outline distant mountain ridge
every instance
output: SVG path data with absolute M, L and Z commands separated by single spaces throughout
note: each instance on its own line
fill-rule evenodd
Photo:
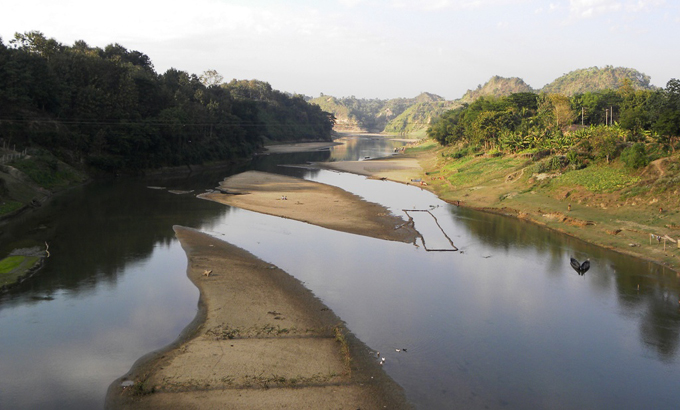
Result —
M 424 92 L 413 98 L 399 98 L 387 100 L 373 99 L 358 99 L 354 96 L 340 98 L 322 95 L 309 101 L 311 103 L 320 106 L 322 110 L 332 113 L 336 119 L 334 130 L 341 132 L 384 132 L 387 128 L 394 129 L 390 124 L 408 110 L 412 111 L 418 111 L 418 107 L 429 107 L 425 111 L 441 111 L 434 108 L 439 105 L 450 105 L 443 97 L 430 93 Z M 397 130 L 387 132 L 404 132 L 401 128 Z M 419 128 L 426 128 L 428 124 L 424 124 Z M 415 128 L 411 125 L 410 129 Z M 423 116 L 419 115 L 419 119 Z
M 567 96 L 610 89 L 616 89 L 622 86 L 624 82 L 629 81 L 633 89 L 642 90 L 655 89 L 650 83 L 650 76 L 631 68 L 606 66 L 602 68 L 593 67 L 575 70 L 563 75 L 540 89 L 534 89 L 519 77 L 509 77 L 493 76 L 484 85 L 480 85 L 474 90 L 469 90 L 458 100 L 447 100 L 436 94 L 424 92 L 413 98 L 399 98 L 387 100 L 373 99 L 358 99 L 354 96 L 341 98 L 323 95 L 308 102 L 321 106 L 322 110 L 335 114 L 336 119 L 334 130 L 342 132 L 384 132 L 400 134 L 409 134 L 423 132 L 435 118 L 439 117 L 443 112 L 474 101 L 482 97 L 498 98 L 517 93 L 537 93 L 562 94 Z

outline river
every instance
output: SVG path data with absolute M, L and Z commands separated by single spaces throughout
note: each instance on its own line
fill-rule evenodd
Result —
M 0 409 L 101 408 L 108 384 L 128 371 L 138 357 L 172 342 L 196 315 L 198 291 L 186 278 L 186 258 L 171 229 L 176 224 L 197 228 L 245 249 L 297 277 L 343 319 L 352 332 L 387 359 L 383 369 L 403 386 L 409 399 L 420 409 L 473 408 L 625 408 L 630 409 L 675 408 L 678 402 L 680 312 L 678 275 L 662 267 L 596 247 L 525 222 L 455 207 L 418 188 L 341 173 L 277 165 L 313 161 L 358 159 L 388 155 L 400 142 L 373 137 L 347 139 L 346 144 L 323 152 L 260 156 L 248 168 L 277 172 L 335 185 L 389 207 L 396 214 L 405 216 L 404 210 L 429 210 L 438 226 L 425 213 L 416 218 L 416 226 L 424 235 L 426 243 L 404 244 L 356 236 L 195 199 L 194 195 L 215 186 L 224 176 L 244 169 L 165 180 L 131 180 L 90 184 L 57 196 L 49 205 L 2 228 L 0 252 L 32 241 L 49 241 L 52 255 L 38 275 L 0 298 Z M 582 277 L 569 266 L 569 258 L 590 259 L 593 267 Z M 425 250 L 450 248 L 449 238 L 459 250 L 455 252 Z M 189 194 L 172 194 L 169 190 L 194 190 Z

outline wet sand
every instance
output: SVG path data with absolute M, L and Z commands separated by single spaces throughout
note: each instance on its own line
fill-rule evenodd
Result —
M 221 191 L 230 193 L 210 193 L 199 195 L 202 198 L 257 212 L 296 220 L 327 228 L 381 239 L 413 243 L 418 233 L 401 218 L 392 214 L 382 205 L 367 202 L 355 195 L 336 187 L 286 176 L 255 171 L 248 171 L 225 179 L 220 185 Z
M 402 389 L 383 372 L 374 353 L 344 328 L 342 321 L 295 278 L 239 248 L 192 229 L 176 226 L 175 232 L 188 256 L 188 277 L 200 289 L 199 314 L 177 342 L 163 350 L 140 359 L 129 374 L 114 383 L 109 390 L 106 408 L 137 409 L 175 408 L 190 409 L 384 409 L 411 409 L 404 396 Z M 202 274 L 207 270 L 213 271 L 209 276 Z

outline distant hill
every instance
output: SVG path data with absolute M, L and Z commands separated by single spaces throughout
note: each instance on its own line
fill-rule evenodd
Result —
M 333 130 L 343 132 L 384 132 L 402 134 L 412 134 L 427 128 L 432 121 L 448 110 L 456 108 L 463 104 L 469 104 L 482 97 L 503 97 L 518 93 L 558 93 L 570 96 L 576 94 L 620 88 L 625 78 L 629 80 L 634 89 L 654 89 L 650 84 L 650 77 L 632 68 L 606 66 L 602 68 L 594 67 L 572 71 L 555 80 L 541 89 L 534 89 L 519 77 L 507 77 L 495 76 L 474 90 L 469 90 L 458 100 L 448 101 L 436 94 L 424 92 L 413 98 L 399 98 L 387 100 L 375 99 L 358 99 L 354 96 L 339 98 L 323 95 L 308 101 L 317 105 L 323 110 L 334 114 L 337 119 Z
M 440 100 L 440 101 L 419 102 L 409 107 L 398 116 L 390 121 L 385 127 L 384 132 L 403 134 L 410 134 L 425 130 L 437 118 L 447 111 L 458 107 L 460 104 L 456 102 Z
M 632 68 L 606 66 L 603 68 L 593 67 L 571 71 L 543 87 L 540 91 L 547 93 L 558 93 L 570 96 L 583 93 L 611 89 L 616 89 L 620 87 L 624 79 L 629 79 L 634 89 L 648 90 L 655 88 L 650 83 L 650 77 Z
M 470 103 L 483 96 L 504 97 L 515 93 L 532 92 L 536 92 L 520 78 L 516 77 L 507 78 L 498 76 L 494 76 L 483 86 L 479 85 L 477 89 L 467 91 L 459 101 L 463 103 Z
M 404 128 L 415 128 L 407 126 L 414 121 L 421 123 L 433 116 L 426 113 L 433 110 L 440 114 L 447 109 L 438 107 L 445 102 L 443 97 L 430 93 L 424 92 L 413 98 L 399 98 L 387 100 L 373 99 L 358 99 L 354 96 L 339 98 L 324 95 L 310 100 L 310 103 L 318 105 L 322 110 L 332 113 L 336 118 L 334 130 L 341 132 L 404 132 Z M 418 111 L 417 115 L 409 115 L 402 117 L 403 113 L 411 109 Z M 390 126 L 394 120 L 398 125 Z M 419 105 L 418 109 L 412 108 Z

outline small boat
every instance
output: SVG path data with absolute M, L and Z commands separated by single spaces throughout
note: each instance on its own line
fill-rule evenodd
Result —
M 582 263 L 581 263 L 576 259 L 572 257 L 571 256 L 570 261 L 571 267 L 579 273 L 579 275 L 584 275 L 590 268 L 590 262 L 588 258 L 587 260 Z

